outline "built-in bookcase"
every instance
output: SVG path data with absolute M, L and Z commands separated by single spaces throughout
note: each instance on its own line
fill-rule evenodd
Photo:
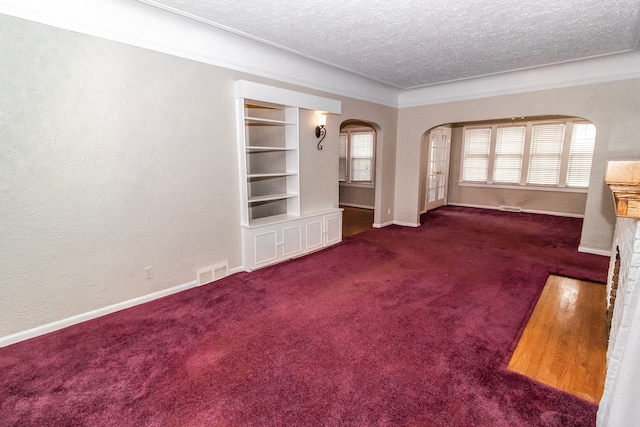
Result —
M 300 109 L 339 114 L 341 105 L 339 101 L 247 81 L 237 81 L 236 87 L 238 147 L 241 197 L 241 219 L 243 246 L 243 262 L 246 270 L 252 270 L 311 252 L 342 241 L 341 226 L 342 212 L 337 206 L 327 206 L 320 210 L 302 214 L 300 199 L 300 134 L 299 115 Z M 314 133 L 314 127 L 309 127 L 305 132 Z M 327 155 L 325 150 L 317 155 Z M 337 185 L 337 181 L 326 185 Z
M 288 216 L 294 217 L 300 215 L 299 188 L 299 149 L 298 108 L 247 99 L 241 99 L 243 117 L 244 165 L 246 181 L 246 212 L 243 219 L 243 224 L 248 225 L 258 222 L 281 219 Z

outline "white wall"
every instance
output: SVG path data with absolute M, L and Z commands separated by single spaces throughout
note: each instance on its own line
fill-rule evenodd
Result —
M 339 200 L 341 205 L 351 206 L 355 207 L 373 209 L 375 204 L 375 188 L 371 187 L 364 187 L 348 185 L 340 185 Z
M 640 79 L 629 80 L 538 91 L 416 107 L 403 108 L 399 109 L 397 162 L 395 202 L 396 214 L 395 221 L 415 224 L 418 220 L 420 140 L 424 132 L 437 125 L 469 121 L 499 119 L 507 117 L 555 114 L 583 117 L 593 122 L 598 130 L 590 186 L 587 196 L 581 248 L 588 251 L 610 252 L 615 216 L 610 192 L 604 182 L 604 171 L 607 158 L 626 157 L 639 157 L 640 145 L 637 140 L 640 130 Z
M 0 110 L 2 114 L 0 169 L 0 223 L 2 228 L 0 322 L 0 336 L 192 281 L 197 268 L 225 260 L 235 267 L 241 264 L 240 247 L 238 177 L 235 142 L 232 75 L 227 71 L 161 54 L 0 15 L 2 33 L 0 79 Z M 153 266 L 154 279 L 147 280 L 144 267 Z

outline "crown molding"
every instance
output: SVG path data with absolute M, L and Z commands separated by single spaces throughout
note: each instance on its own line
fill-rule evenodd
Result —
M 179 15 L 139 1 L 127 0 L 90 0 L 0 0 L 0 13 L 64 29 L 160 52 L 200 62 L 309 88 L 389 106 L 397 107 L 399 89 L 257 41 L 184 16 Z
M 160 52 L 204 63 L 300 86 L 383 105 L 401 108 L 473 99 L 636 78 L 640 78 L 640 52 L 635 51 L 565 63 L 402 90 L 326 64 L 157 7 L 140 0 L 56 0 L 0 0 L 0 13 L 73 31 Z
M 640 78 L 640 52 L 634 51 L 610 55 L 522 70 L 444 83 L 418 88 L 405 90 L 399 94 L 399 108 L 436 104 L 543 90 L 615 81 L 636 78 Z

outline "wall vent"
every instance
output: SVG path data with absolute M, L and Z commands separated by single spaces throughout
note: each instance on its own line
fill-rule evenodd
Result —
M 211 266 L 202 268 L 196 271 L 196 282 L 198 286 L 206 284 L 217 280 L 227 276 L 229 268 L 228 267 L 228 262 L 224 262 Z
M 499 208 L 500 211 L 513 212 L 521 212 L 522 210 L 522 208 L 518 206 L 509 206 L 501 205 Z

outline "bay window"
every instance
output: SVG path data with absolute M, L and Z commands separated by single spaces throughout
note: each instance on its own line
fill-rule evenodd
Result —
M 525 123 L 496 123 L 484 125 L 465 126 L 463 130 L 463 142 L 462 163 L 460 181 L 461 185 L 492 185 L 579 189 L 588 187 L 595 140 L 596 130 L 593 124 L 580 119 L 566 119 L 551 121 L 532 121 Z

